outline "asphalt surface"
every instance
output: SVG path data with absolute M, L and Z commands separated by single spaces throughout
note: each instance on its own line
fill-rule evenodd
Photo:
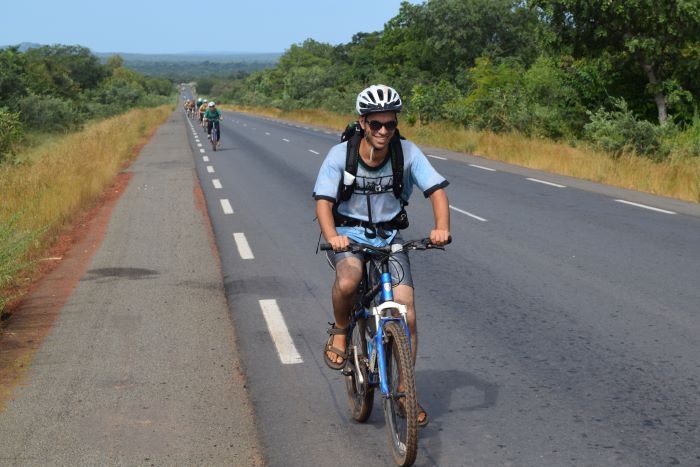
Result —
M 36 354 L 22 386 L 18 387 L 0 417 L 0 466 L 49 465 L 260 465 L 257 435 L 243 375 L 240 370 L 234 334 L 224 294 L 218 257 L 213 249 L 206 214 L 195 205 L 198 186 L 191 152 L 183 126 L 184 116 L 179 110 L 160 128 L 130 168 L 133 178 L 114 210 L 103 242 L 62 311 L 54 328 Z

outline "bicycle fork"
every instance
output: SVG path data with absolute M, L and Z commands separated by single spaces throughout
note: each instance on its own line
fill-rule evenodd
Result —
M 369 373 L 372 374 L 375 362 L 375 355 L 379 374 L 379 384 L 381 393 L 386 397 L 390 397 L 390 391 L 387 381 L 387 367 L 386 360 L 384 326 L 387 321 L 401 321 L 406 336 L 410 351 L 411 342 L 410 337 L 410 331 L 408 326 L 406 317 L 408 308 L 404 305 L 393 301 L 393 293 L 391 275 L 388 271 L 388 265 L 383 265 L 383 271 L 381 275 L 381 285 L 382 303 L 377 306 L 373 307 L 369 313 L 375 321 L 376 334 L 372 339 L 368 339 L 368 354 L 370 357 L 370 369 Z M 394 310 L 398 312 L 398 316 L 395 316 Z

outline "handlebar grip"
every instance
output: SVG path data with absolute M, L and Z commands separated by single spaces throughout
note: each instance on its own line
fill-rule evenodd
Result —
M 331 245 L 327 243 L 322 243 L 321 245 L 320 243 L 319 249 L 322 251 L 332 251 L 333 249 Z

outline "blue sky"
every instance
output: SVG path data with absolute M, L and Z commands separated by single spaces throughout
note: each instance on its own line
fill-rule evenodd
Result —
M 249 1 L 233 0 L 195 1 L 173 0 L 11 0 L 3 3 L 2 10 L 3 21 L 0 30 L 0 46 L 31 42 L 44 44 L 82 45 L 95 52 L 152 53 L 183 53 L 195 51 L 222 52 L 283 52 L 294 44 L 299 44 L 309 38 L 334 45 L 350 42 L 354 33 L 380 31 L 386 22 L 398 14 L 402 0 L 255 0 Z M 411 4 L 423 4 L 418 0 L 410 0 Z

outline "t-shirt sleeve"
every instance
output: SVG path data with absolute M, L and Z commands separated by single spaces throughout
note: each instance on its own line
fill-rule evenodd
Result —
M 345 161 L 346 143 L 342 143 L 331 148 L 320 168 L 314 188 L 313 197 L 317 200 L 324 199 L 335 203 L 339 185 L 345 166 Z
M 426 198 L 439 189 L 448 186 L 449 182 L 441 175 L 437 172 L 422 151 L 414 144 L 407 141 L 402 141 L 404 153 L 409 155 L 409 160 L 404 162 L 410 162 L 410 174 L 411 182 L 417 186 L 423 193 Z

